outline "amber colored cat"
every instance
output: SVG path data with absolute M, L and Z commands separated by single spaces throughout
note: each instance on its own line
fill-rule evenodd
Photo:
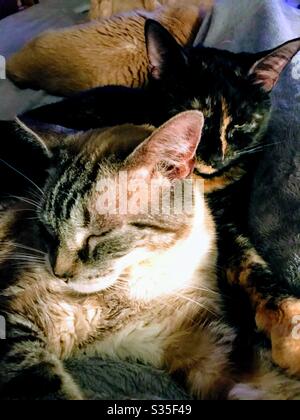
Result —
M 126 14 L 115 16 L 108 20 L 96 21 L 54 32 L 46 32 L 30 42 L 19 52 L 12 56 L 7 63 L 7 75 L 15 82 L 23 85 L 46 90 L 51 93 L 63 96 L 94 87 L 115 84 L 130 87 L 141 87 L 147 82 L 149 63 L 145 43 L 144 28 L 146 19 L 151 18 L 161 22 L 174 36 L 181 45 L 186 45 L 193 40 L 201 22 L 202 14 L 197 7 L 191 6 L 187 7 L 162 7 L 153 12 L 137 11 Z

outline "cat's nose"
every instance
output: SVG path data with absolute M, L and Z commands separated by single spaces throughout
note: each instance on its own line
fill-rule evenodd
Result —
M 74 275 L 71 271 L 67 270 L 60 270 L 59 267 L 55 266 L 53 268 L 53 272 L 55 276 L 56 277 L 60 279 L 65 280 L 66 282 L 70 279 L 72 279 Z
M 67 281 L 68 280 L 73 278 L 74 276 L 74 268 L 72 263 L 69 258 L 63 255 L 58 255 L 56 259 L 56 260 L 52 266 L 53 268 L 53 272 L 56 277 Z
M 55 269 L 52 271 L 54 271 L 54 275 L 58 278 L 65 280 L 66 282 L 71 279 L 73 278 L 73 273 L 69 272 L 60 272 Z
M 212 166 L 219 170 L 220 169 L 222 169 L 224 165 L 224 157 L 223 157 L 220 155 L 215 155 L 212 160 Z

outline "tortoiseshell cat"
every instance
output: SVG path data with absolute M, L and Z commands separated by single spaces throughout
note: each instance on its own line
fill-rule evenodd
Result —
M 192 396 L 204 399 L 298 399 L 300 394 L 300 382 L 287 377 L 272 367 L 267 352 L 258 353 L 256 365 L 251 374 L 235 373 L 230 360 L 236 336 L 234 330 L 224 322 L 221 296 L 217 290 L 217 254 L 215 225 L 204 199 L 202 188 L 195 184 L 192 211 L 179 213 L 159 211 L 149 212 L 149 197 L 140 195 L 153 180 L 170 197 L 174 197 L 175 182 L 183 182 L 193 171 L 196 153 L 203 125 L 203 115 L 197 111 L 190 111 L 177 116 L 156 131 L 148 126 L 139 127 L 125 126 L 57 139 L 50 148 L 33 132 L 28 132 L 30 140 L 48 162 L 49 175 L 44 188 L 39 191 L 39 201 L 26 200 L 11 205 L 0 213 L 0 313 L 7 321 L 7 339 L 0 341 L 0 399 L 37 399 L 52 394 L 61 399 L 83 399 L 87 398 L 65 369 L 63 362 L 73 356 L 87 355 L 137 360 L 164 369 L 183 378 Z M 100 183 L 107 180 L 114 181 L 126 172 L 129 184 L 123 197 L 120 191 L 110 193 L 116 204 L 116 212 L 103 211 Z M 124 197 L 134 204 L 139 201 L 139 212 L 121 210 Z M 36 213 L 36 220 L 28 219 L 28 207 Z M 136 185 L 143 185 L 139 192 Z
M 200 109 L 207 118 L 202 141 L 197 152 L 196 172 L 205 180 L 205 188 L 218 226 L 220 254 L 219 264 L 228 283 L 234 286 L 234 290 L 245 292 L 250 298 L 256 319 L 256 326 L 272 340 L 273 360 L 293 374 L 300 374 L 300 341 L 291 338 L 293 317 L 300 314 L 299 293 L 295 294 L 295 285 L 283 284 L 274 277 L 266 263 L 260 258 L 248 239 L 249 234 L 247 223 L 249 186 L 247 180 L 252 174 L 256 159 L 256 152 L 262 151 L 267 140 L 264 136 L 271 113 L 270 93 L 287 65 L 300 48 L 300 37 L 272 50 L 254 54 L 246 53 L 236 54 L 226 51 L 199 46 L 183 50 L 163 27 L 154 21 L 148 21 L 146 25 L 146 38 L 150 63 L 151 82 L 147 90 L 128 89 L 115 87 L 93 90 L 64 101 L 28 113 L 28 117 L 63 125 L 68 127 L 84 129 L 127 122 L 141 123 L 148 122 L 158 125 L 176 113 L 189 109 Z M 241 312 L 247 317 L 244 303 L 238 305 L 236 319 L 242 319 Z

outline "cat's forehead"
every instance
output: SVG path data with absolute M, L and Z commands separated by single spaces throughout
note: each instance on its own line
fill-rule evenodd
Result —
M 240 109 L 253 106 L 265 101 L 269 97 L 266 93 L 248 77 L 249 71 L 249 65 L 244 62 L 244 54 L 237 54 L 226 51 L 205 48 L 194 49 L 191 54 L 191 62 L 188 68 L 188 74 L 185 78 L 185 85 L 189 87 L 187 91 L 189 95 L 193 95 L 202 101 L 201 105 L 214 106 L 220 105 L 224 97 L 228 103 L 228 108 L 233 107 L 239 107 Z M 203 101 L 208 101 L 207 105 Z
M 261 101 L 256 98 L 251 98 L 251 96 L 241 92 L 240 90 L 229 87 L 228 89 L 224 88 L 217 91 L 211 90 L 196 92 L 189 98 L 187 106 L 192 109 L 199 110 L 203 113 L 206 120 L 212 118 L 218 121 L 221 121 L 230 117 L 232 121 L 239 119 L 243 119 L 250 120 L 254 118 L 259 120 L 263 118 L 270 102 L 262 100 Z
M 93 130 L 83 133 L 78 134 L 73 140 L 71 144 L 71 149 L 73 149 L 74 153 L 84 155 L 88 158 L 93 159 L 97 159 L 101 162 L 102 159 L 106 159 L 112 156 L 119 156 L 123 158 L 130 154 L 135 147 L 152 134 L 154 127 L 147 125 L 138 126 L 133 124 L 125 124 L 123 125 Z

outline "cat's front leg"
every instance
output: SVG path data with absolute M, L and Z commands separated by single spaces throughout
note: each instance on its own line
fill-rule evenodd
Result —
M 205 318 L 204 325 L 196 325 L 194 330 L 187 330 L 185 334 L 179 334 L 175 336 L 175 341 L 171 340 L 172 344 L 166 351 L 166 364 L 170 373 L 176 377 L 184 380 L 190 395 L 199 400 L 225 400 L 229 398 L 230 392 L 236 384 L 231 369 L 231 364 L 230 360 L 236 336 L 235 332 L 227 323 L 211 318 L 209 314 Z
M 65 369 L 62 362 L 53 354 L 45 349 L 44 343 L 28 333 L 24 334 L 24 329 L 19 330 L 15 327 L 9 327 L 10 336 L 1 343 L 0 387 L 0 400 L 25 400 L 48 399 L 82 400 L 83 396 L 79 388 L 71 376 Z
M 300 299 L 290 298 L 286 298 L 274 305 L 269 303 L 262 303 L 258 308 L 256 312 L 256 323 L 259 329 L 269 336 L 272 343 L 272 357 L 274 362 L 282 368 L 286 370 L 292 375 L 300 376 Z
M 227 247 L 232 250 L 232 255 L 227 255 L 227 262 L 222 261 L 225 267 L 227 281 L 231 286 L 238 287 L 245 291 L 250 299 L 251 306 L 254 310 L 255 321 L 258 330 L 262 332 L 271 340 L 273 361 L 282 368 L 286 369 L 292 375 L 300 375 L 300 300 L 292 296 L 286 287 L 277 281 L 266 262 L 261 258 L 251 244 L 249 240 L 241 236 L 233 235 L 231 246 Z

